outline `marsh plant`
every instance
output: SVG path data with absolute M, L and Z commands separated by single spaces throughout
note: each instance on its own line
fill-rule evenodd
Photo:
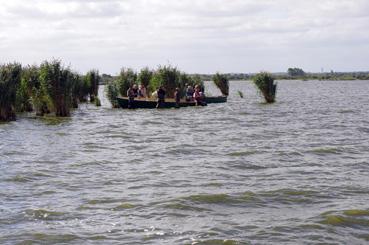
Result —
M 117 86 L 118 85 L 114 82 L 108 82 L 105 88 L 105 92 L 107 97 L 111 104 L 113 108 L 118 108 L 119 106 L 117 100 L 118 95 L 119 97 L 119 92 Z
M 136 71 L 135 73 L 133 70 L 134 69 L 126 68 L 122 68 L 119 75 L 114 82 L 116 84 L 118 91 L 121 94 L 119 95 L 125 96 L 127 95 L 127 91 L 130 87 L 131 86 L 136 83 L 137 77 Z
M 175 67 L 169 66 L 171 65 L 167 65 L 165 66 L 159 66 L 159 67 L 155 72 L 151 80 L 150 81 L 150 86 L 149 84 L 150 91 L 154 91 L 161 86 L 163 86 L 164 87 L 166 91 L 167 97 L 173 97 L 174 95 L 175 89 L 180 86 L 180 71 Z
M 252 79 L 256 87 L 257 87 L 267 103 L 274 103 L 276 95 L 277 85 L 274 81 L 274 77 L 269 73 L 265 72 L 261 72 L 253 77 Z
M 139 72 L 137 80 L 139 84 L 145 86 L 145 88 L 148 88 L 154 72 L 147 67 L 142 69 L 141 70 L 140 72 Z
M 55 112 L 56 116 L 65 117 L 70 115 L 70 110 L 72 99 L 72 90 L 73 84 L 72 73 L 68 67 L 66 68 L 62 65 L 60 60 L 52 60 L 51 62 L 45 61 L 41 64 L 40 69 L 40 76 L 41 86 L 47 93 L 52 108 Z
M 228 96 L 229 94 L 229 81 L 226 75 L 218 73 L 216 73 L 213 77 L 213 81 L 215 85 L 219 88 L 221 92 L 224 96 Z
M 15 109 L 16 105 L 16 100 L 17 90 L 19 86 L 21 81 L 21 77 L 22 69 L 21 65 L 17 63 L 11 63 L 13 64 L 8 64 L 0 66 L 0 121 L 10 121 L 16 119 Z
M 86 83 L 87 87 L 89 88 L 90 102 L 95 102 L 95 98 L 99 97 L 98 96 L 99 82 L 100 84 L 101 78 L 99 74 L 99 71 L 95 70 L 90 70 L 92 71 L 87 72 L 86 77 L 85 75 Z

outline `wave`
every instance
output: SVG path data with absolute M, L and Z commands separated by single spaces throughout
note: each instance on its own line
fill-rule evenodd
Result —
M 114 211 L 120 211 L 130 209 L 132 209 L 136 207 L 135 205 L 128 203 L 123 203 L 117 206 L 112 209 Z
M 51 211 L 43 209 L 29 209 L 24 212 L 26 217 L 33 219 L 40 220 L 63 220 L 67 214 L 68 213 L 53 211 Z
M 55 234 L 37 233 L 34 233 L 30 234 L 22 234 L 22 237 L 26 237 L 27 238 L 20 243 L 18 244 L 32 244 L 40 242 L 40 243 L 45 244 L 68 244 L 66 243 L 76 242 L 76 240 L 80 240 L 81 238 L 75 235 L 71 234 Z
M 336 212 L 338 211 L 326 212 L 322 214 L 321 213 L 322 220 L 319 222 L 322 224 L 334 226 L 350 227 L 354 227 L 356 228 L 361 227 L 367 229 L 369 226 L 369 220 L 368 218 L 369 214 L 369 210 L 366 210 L 354 209 L 352 210 L 347 210 Z
M 320 155 L 336 154 L 340 154 L 344 151 L 341 148 L 337 147 L 319 147 L 321 148 L 316 148 L 306 151 L 309 153 Z
M 253 155 L 261 153 L 264 153 L 256 150 L 247 150 L 249 151 L 244 151 L 234 152 L 227 154 L 230 156 L 236 157 L 247 156 Z
M 256 192 L 249 191 L 232 195 L 223 193 L 219 194 L 204 194 L 192 195 L 185 197 L 180 198 L 176 200 L 179 203 L 188 205 L 192 207 L 195 205 L 218 204 L 219 205 L 231 205 L 266 206 L 272 206 L 278 204 L 296 205 L 305 204 L 309 204 L 319 202 L 321 202 L 328 197 L 319 193 L 315 191 L 298 189 L 277 189 L 279 190 Z
M 248 243 L 241 242 L 234 240 L 228 240 L 214 239 L 210 239 L 212 240 L 196 241 L 191 243 L 191 245 L 237 245 L 250 244 Z

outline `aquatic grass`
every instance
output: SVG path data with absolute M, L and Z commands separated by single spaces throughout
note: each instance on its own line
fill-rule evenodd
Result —
M 139 84 L 145 86 L 143 87 L 148 88 L 150 83 L 150 81 L 152 77 L 154 72 L 147 67 L 146 67 L 142 69 L 141 69 L 138 75 L 137 80 Z
M 224 96 L 228 96 L 229 94 L 229 80 L 226 75 L 218 73 L 216 73 L 212 78 L 215 85 L 219 88 L 221 92 Z
M 238 90 L 237 94 L 241 97 L 239 98 L 244 98 L 244 95 L 242 91 Z
M 136 83 L 137 78 L 137 74 L 132 69 L 128 68 L 122 68 L 118 76 L 114 81 L 114 83 L 115 83 L 119 93 L 122 96 L 127 96 L 127 91 L 130 87 L 131 86 Z
M 153 75 L 152 80 L 151 78 L 149 87 L 150 91 L 154 91 L 161 86 L 165 87 L 166 93 L 166 97 L 173 98 L 176 87 L 179 87 L 180 77 L 180 71 L 175 67 L 170 66 L 172 65 L 168 65 L 164 66 L 159 66 L 158 68 Z
M 183 96 L 185 95 L 186 88 L 186 84 L 188 86 L 196 87 L 194 86 L 199 85 L 202 89 L 206 88 L 204 87 L 204 83 L 199 75 L 194 75 L 192 76 L 180 71 L 179 80 L 179 87 Z
M 27 77 L 26 79 L 23 75 L 25 73 L 24 69 L 22 72 L 22 77 L 18 88 L 16 94 L 16 111 L 19 112 L 29 112 L 33 111 L 33 109 L 31 97 L 31 91 L 29 83 Z
M 96 97 L 98 96 L 98 92 L 99 84 L 101 80 L 101 78 L 98 70 L 90 70 L 85 76 L 86 84 L 87 82 L 90 98 L 90 102 L 94 102 Z
M 100 107 L 101 106 L 101 102 L 99 98 L 97 97 L 95 97 L 94 103 L 95 101 L 95 106 Z
M 273 76 L 269 73 L 265 72 L 261 72 L 253 77 L 252 79 L 255 85 L 259 90 L 263 96 L 267 103 L 274 103 L 275 101 L 276 94 L 277 84 L 274 83 L 274 79 Z
M 71 97 L 72 85 L 71 72 L 69 68 L 65 68 L 62 64 L 60 60 L 55 59 L 51 61 L 45 61 L 41 64 L 40 69 L 40 79 L 42 88 L 46 91 L 49 99 L 50 99 L 52 107 L 54 111 L 56 116 L 65 117 L 69 116 L 70 114 Z
M 11 63 L 0 66 L 0 121 L 11 121 L 16 119 L 15 108 L 16 104 L 16 100 L 17 90 L 19 86 L 21 81 L 21 77 L 22 69 L 21 65 L 17 63 Z
M 110 82 L 106 85 L 105 89 L 105 93 L 113 108 L 118 108 L 119 106 L 117 99 L 119 92 L 117 86 L 115 82 Z
M 80 75 L 75 73 L 71 75 L 72 83 L 72 107 L 74 108 L 78 108 L 78 105 L 80 101 L 80 97 L 82 97 L 82 101 L 86 101 L 86 99 L 87 93 L 83 95 L 82 96 L 83 91 L 83 87 L 85 83 Z

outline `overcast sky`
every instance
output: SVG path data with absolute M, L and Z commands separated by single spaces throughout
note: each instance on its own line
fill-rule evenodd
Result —
M 145 66 L 154 67 L 160 64 L 172 64 L 189 73 L 238 72 L 257 72 L 263 70 L 273 72 L 286 71 L 288 67 L 300 67 L 307 71 L 317 72 L 322 70 L 349 71 L 369 70 L 369 0 L 363 0 L 179 0 L 110 0 L 0 0 L 0 63 L 18 61 L 27 64 L 40 63 L 43 59 L 60 58 L 76 70 L 84 72 L 91 68 L 97 68 L 103 73 L 115 74 L 123 67 L 141 68 Z

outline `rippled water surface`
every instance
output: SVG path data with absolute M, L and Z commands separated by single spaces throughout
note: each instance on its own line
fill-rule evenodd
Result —
M 369 81 L 355 81 L 322 82 L 281 81 L 279 85 L 277 103 L 265 106 L 250 82 L 232 82 L 231 95 L 227 104 L 210 105 L 206 107 L 163 110 L 142 110 L 130 111 L 111 109 L 106 99 L 102 97 L 103 107 L 99 108 L 84 104 L 68 119 L 36 118 L 31 115 L 19 115 L 18 121 L 0 125 L 0 244 L 251 244 L 368 244 L 369 237 Z M 237 94 L 239 89 L 246 97 L 241 99 Z M 208 91 L 216 94 L 215 88 L 209 86 Z

